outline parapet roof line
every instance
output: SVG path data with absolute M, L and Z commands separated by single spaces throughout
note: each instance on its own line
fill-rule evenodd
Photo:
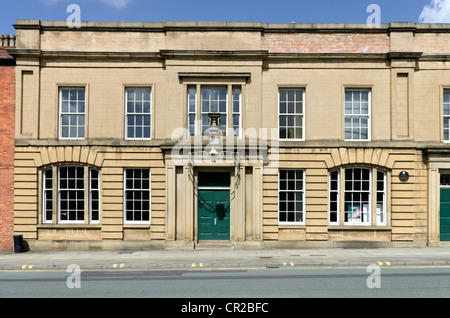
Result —
M 276 23 L 217 21 L 178 21 L 156 22 L 105 22 L 87 21 L 81 22 L 80 28 L 69 28 L 66 21 L 54 21 L 26 20 L 18 19 L 14 26 L 16 30 L 23 29 L 57 30 L 76 31 L 90 31 L 88 30 L 107 31 L 161 32 L 170 31 L 242 31 L 265 32 L 269 33 L 274 32 L 379 32 L 388 32 L 392 31 L 401 32 L 450 32 L 450 23 L 430 24 L 403 22 L 394 22 L 381 24 L 375 27 L 362 23 Z

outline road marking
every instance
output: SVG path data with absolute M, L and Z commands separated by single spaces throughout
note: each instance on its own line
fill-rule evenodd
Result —
M 391 264 L 389 261 L 383 262 L 378 261 L 378 263 L 377 261 L 378 266 L 383 266 L 384 264 L 388 266 L 392 265 Z
M 32 269 L 34 265 L 22 265 L 21 268 L 23 270 L 28 269 Z

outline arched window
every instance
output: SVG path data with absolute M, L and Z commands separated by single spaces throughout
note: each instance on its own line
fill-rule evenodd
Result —
M 43 170 L 42 177 L 43 177 L 42 210 L 42 223 L 99 223 L 100 214 L 99 173 L 97 169 L 85 166 L 71 165 L 67 166 L 56 166 Z
M 387 173 L 381 169 L 366 167 L 341 167 L 341 168 L 331 171 L 329 177 L 329 221 L 330 225 L 362 225 L 387 226 L 387 194 Z

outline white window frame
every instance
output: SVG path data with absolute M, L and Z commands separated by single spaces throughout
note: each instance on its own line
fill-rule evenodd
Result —
M 347 218 L 347 221 L 343 221 L 345 225 L 372 225 L 372 198 L 373 194 L 372 177 L 372 169 L 364 167 L 353 167 L 344 169 L 344 180 L 343 184 L 344 188 L 343 190 L 344 194 L 344 218 Z M 347 210 L 345 195 L 348 193 L 360 193 L 361 196 L 364 192 L 368 194 L 368 199 L 366 207 L 368 209 L 364 212 L 364 206 L 359 206 L 359 213 L 368 220 L 364 222 L 360 221 L 350 221 L 349 213 L 353 211 Z M 360 169 L 362 175 L 363 170 L 367 170 L 369 174 L 369 178 L 367 182 L 369 183 L 369 189 L 365 190 L 359 189 L 361 190 L 354 189 L 355 185 L 355 179 L 352 178 L 352 190 L 346 190 L 346 183 L 348 182 L 345 178 L 345 173 L 347 170 L 351 170 L 355 171 L 356 169 Z M 365 182 L 364 181 L 361 175 L 361 182 Z M 363 201 L 361 198 L 359 202 Z M 358 204 L 358 201 L 354 202 Z
M 188 135 L 192 136 L 196 136 L 197 134 L 198 125 L 197 114 L 197 89 L 196 85 L 188 85 L 187 88 L 187 125 Z M 190 116 L 193 116 L 194 120 L 193 124 L 190 123 Z M 191 103 L 193 103 L 193 110 L 191 110 Z M 191 127 L 193 127 L 193 132 L 191 132 Z M 193 90 L 193 94 L 191 93 Z
M 443 126 L 442 130 L 443 134 L 443 142 L 446 143 L 450 143 L 450 88 L 444 88 L 443 91 L 443 106 L 442 110 L 443 122 Z M 445 137 L 445 133 L 446 129 L 448 135 L 446 139 Z M 447 129 L 445 124 L 445 123 L 447 123 Z M 447 108 L 447 115 L 446 112 L 446 106 Z M 445 100 L 448 99 L 448 101 Z
M 96 168 L 83 165 L 62 165 L 60 166 L 55 166 L 42 170 L 42 201 L 41 210 L 42 220 L 42 224 L 99 224 L 101 217 L 101 204 L 100 181 L 101 179 L 100 170 Z M 61 175 L 60 170 L 62 168 L 83 168 L 83 181 L 84 185 L 83 192 L 83 220 L 61 220 L 61 191 L 68 190 L 60 188 Z M 93 170 L 98 171 L 98 189 L 93 190 L 98 192 L 98 210 L 99 220 L 92 220 L 92 207 L 91 194 L 93 189 L 91 189 L 91 175 Z M 51 202 L 52 206 L 50 207 L 52 215 L 50 219 L 46 217 L 47 203 L 47 191 L 51 192 Z M 51 179 L 51 188 L 46 188 L 46 171 L 51 171 L 52 174 Z
M 202 136 L 205 133 L 203 132 L 204 126 L 203 121 L 203 117 L 208 115 L 210 113 L 219 113 L 221 118 L 224 114 L 226 116 L 225 121 L 225 131 L 221 130 L 223 135 L 224 131 L 226 137 L 227 136 L 229 127 L 228 123 L 229 121 L 229 109 L 230 105 L 229 100 L 229 87 L 226 85 L 202 85 L 200 89 L 200 128 Z M 203 103 L 204 101 L 203 96 L 203 92 L 207 89 L 225 89 L 225 100 L 204 100 L 209 102 L 209 112 L 203 112 Z M 218 102 L 217 109 L 215 112 L 211 110 L 211 106 L 212 102 Z M 225 103 L 225 112 L 221 112 L 219 105 L 221 101 Z M 208 125 L 206 131 L 208 130 L 211 124 L 208 117 Z M 218 122 L 218 127 L 220 130 L 220 125 Z M 219 117 L 219 122 L 221 120 Z
M 340 217 L 340 192 L 341 182 L 340 177 L 341 173 L 339 169 L 337 170 L 330 171 L 329 176 L 329 186 L 328 190 L 329 196 L 328 202 L 329 208 L 328 218 L 330 226 L 331 225 L 339 225 Z M 331 211 L 331 194 L 332 192 L 336 192 L 336 211 Z M 336 173 L 337 174 L 337 178 L 336 180 L 337 184 L 337 188 L 336 190 L 332 189 L 332 173 Z M 331 212 L 336 213 L 336 221 L 331 221 Z
M 306 217 L 306 196 L 305 191 L 306 193 L 305 184 L 305 169 L 292 169 L 289 168 L 285 169 L 279 169 L 278 174 L 278 225 L 305 225 Z M 287 213 L 286 218 L 287 220 L 289 213 L 296 213 L 300 213 L 297 211 L 289 211 L 288 205 L 289 201 L 289 198 L 286 198 L 286 211 L 281 211 L 281 202 L 280 194 L 281 192 L 292 193 L 296 194 L 297 193 L 301 193 L 302 205 L 302 212 L 301 210 L 302 217 L 302 221 L 280 221 L 280 213 Z M 294 189 L 295 190 L 289 189 L 281 190 L 281 171 L 285 171 L 287 175 L 290 170 L 295 172 L 300 171 L 302 175 L 302 190 Z M 298 200 L 294 199 L 294 209 L 296 209 L 296 204 Z M 294 179 L 294 183 L 296 183 L 297 179 Z M 286 179 L 288 176 L 286 175 Z
M 89 220 L 91 224 L 96 224 L 100 223 L 100 209 L 101 205 L 100 184 L 100 171 L 96 169 L 92 168 L 89 168 L 89 216 Z M 98 220 L 93 220 L 93 200 L 94 202 L 93 193 L 97 191 L 98 197 Z M 95 189 L 92 185 L 93 177 L 92 175 L 93 171 L 97 171 L 97 186 Z
M 59 87 L 59 95 L 58 93 L 59 99 L 59 139 L 78 140 L 82 140 L 86 139 L 86 125 L 87 121 L 86 115 L 87 111 L 87 93 L 85 87 Z M 78 112 L 78 102 L 81 101 L 77 99 L 77 112 L 70 112 L 70 102 L 69 100 L 68 111 L 63 113 L 63 100 L 62 96 L 63 94 L 63 90 L 83 90 L 85 99 L 84 100 L 84 112 Z M 69 137 L 63 137 L 63 116 L 83 116 L 84 120 L 83 131 L 83 137 L 78 137 L 78 131 L 80 126 L 77 125 L 77 137 L 70 137 L 70 128 L 72 127 L 69 123 Z M 78 117 L 77 120 L 78 123 Z
M 369 88 L 353 88 L 347 87 L 349 88 L 345 88 L 344 95 L 344 137 L 346 141 L 371 141 L 371 117 L 372 101 L 371 103 L 372 97 L 372 90 Z M 354 105 L 353 96 L 353 92 L 358 91 L 360 92 L 364 91 L 368 92 L 368 114 L 361 114 L 353 113 L 353 108 L 354 110 L 353 103 Z M 353 118 L 359 118 L 361 123 L 361 119 L 366 118 L 367 120 L 367 139 L 359 138 L 353 138 Z M 347 113 L 347 109 L 346 104 L 347 103 L 346 98 L 347 92 L 352 92 L 351 113 Z M 351 118 L 350 138 L 347 138 L 346 133 L 346 127 L 345 123 L 347 118 Z M 361 126 L 359 126 L 359 136 L 361 136 Z M 363 107 L 358 108 L 361 110 Z
M 387 224 L 387 173 L 384 171 L 380 170 L 376 170 L 377 176 L 376 180 L 375 181 L 375 188 L 376 186 L 375 193 L 376 194 L 375 201 L 375 207 L 376 219 L 377 225 L 382 226 L 386 226 Z M 383 207 L 381 211 L 378 210 L 378 193 L 380 192 L 378 189 L 378 184 L 379 180 L 378 177 L 378 173 L 383 173 L 383 188 L 382 192 L 383 198 Z M 383 220 L 383 221 L 379 220 L 382 214 Z
M 231 89 L 232 90 L 231 95 L 231 126 L 233 130 L 233 134 L 239 138 L 242 138 L 242 130 L 243 132 L 242 125 L 242 86 L 238 85 L 233 85 Z M 238 116 L 239 120 L 238 121 L 238 126 L 236 129 L 234 126 L 234 120 L 235 116 Z M 239 91 L 238 99 L 236 101 L 234 91 L 238 89 Z M 234 103 L 237 102 L 239 106 L 239 110 L 237 111 L 234 110 Z M 238 131 L 236 135 L 236 130 L 238 130 Z
M 64 166 L 58 167 L 58 186 L 57 184 L 58 190 L 58 222 L 62 224 L 83 224 L 85 223 L 86 191 L 85 168 L 83 166 L 69 165 L 68 166 Z M 62 203 L 61 192 L 64 191 L 76 191 L 79 189 L 61 189 L 60 184 L 61 186 L 61 168 L 82 168 L 83 170 L 83 220 L 70 220 L 69 213 L 69 207 L 67 210 L 68 215 L 67 216 L 68 220 L 62 220 L 61 217 L 61 201 Z M 69 201 L 69 197 L 67 200 Z M 78 212 L 78 207 L 77 210 Z
M 305 130 L 306 107 L 306 89 L 303 87 L 278 87 L 278 103 L 277 107 L 278 111 L 278 139 L 281 141 L 305 141 L 305 136 L 306 128 Z M 295 113 L 290 113 L 286 111 L 286 113 L 281 113 L 281 105 L 280 92 L 283 90 L 295 90 L 302 91 L 302 113 L 293 112 Z M 286 137 L 282 138 L 280 133 L 281 125 L 280 120 L 281 116 L 285 116 L 287 120 L 290 117 L 294 117 L 294 134 L 297 127 L 295 123 L 295 116 L 301 116 L 302 120 L 301 121 L 301 128 L 302 138 L 288 138 L 288 134 L 286 130 Z M 285 127 L 291 127 L 287 123 Z M 295 105 L 294 108 L 295 110 Z
M 123 198 L 123 214 L 124 212 L 123 218 L 124 224 L 150 224 L 152 215 L 151 210 L 151 169 L 147 168 L 125 168 L 123 172 L 123 180 L 124 184 L 123 187 L 124 191 Z M 132 220 L 127 220 L 127 191 L 140 191 L 142 192 L 147 191 L 148 193 L 148 197 L 149 207 L 148 211 L 149 215 L 149 220 L 142 220 L 138 221 Z M 133 184 L 133 188 L 129 189 L 127 187 L 127 183 L 126 185 L 127 180 L 126 175 L 127 170 L 142 170 L 140 171 L 147 170 L 149 173 L 149 185 L 148 189 L 143 189 L 142 187 L 139 189 L 134 189 L 134 185 Z M 141 213 L 143 213 L 142 210 Z M 141 217 L 142 219 L 142 214 Z
M 53 188 L 54 175 L 52 167 L 49 168 L 42 171 L 42 223 L 46 224 L 50 224 L 52 223 L 53 215 L 54 200 L 53 191 L 54 186 Z M 51 177 L 49 181 L 50 181 L 51 185 L 49 188 L 46 186 L 48 180 L 46 174 L 47 170 L 51 172 Z M 50 220 L 47 216 L 47 210 L 48 208 L 47 203 L 51 203 L 50 210 L 52 214 Z M 48 198 L 48 195 L 50 195 L 50 198 Z M 52 201 L 50 202 L 47 201 Z
M 216 112 L 226 116 L 226 120 L 224 136 L 230 136 L 230 134 L 242 139 L 243 129 L 242 125 L 243 121 L 243 101 L 242 97 L 244 85 L 240 83 L 203 83 L 195 84 L 186 84 L 186 119 L 187 135 L 192 137 L 197 136 L 203 136 L 203 128 L 202 115 L 206 115 L 209 114 L 202 111 L 202 91 L 206 88 L 226 88 L 226 112 Z M 239 100 L 239 112 L 233 112 L 233 90 L 238 87 L 240 91 Z M 236 135 L 235 129 L 233 127 L 233 115 L 239 115 L 239 135 Z M 194 127 L 194 134 L 191 134 L 189 118 L 190 114 L 195 116 Z M 195 111 L 190 111 L 189 105 L 191 98 L 195 103 Z M 195 90 L 195 95 L 190 94 L 189 89 Z
M 153 97 L 152 87 L 139 87 L 129 86 L 125 88 L 125 140 L 152 140 L 152 105 L 152 95 Z M 149 125 L 150 137 L 144 137 L 144 129 L 142 129 L 142 137 L 133 137 L 128 135 L 128 130 L 129 126 L 128 121 L 129 116 L 142 116 L 144 121 L 144 119 L 147 115 L 149 118 Z M 142 112 L 136 112 L 136 108 L 134 112 L 128 112 L 128 96 L 129 90 L 149 90 L 150 94 L 149 101 L 142 99 Z M 144 112 L 144 102 L 150 102 L 150 107 L 149 112 Z M 136 130 L 137 126 L 134 122 L 133 127 L 136 136 Z M 136 105 L 136 97 L 132 100 Z M 141 127 L 146 127 L 143 123 Z
M 328 180 L 329 184 L 328 191 L 328 215 L 329 225 L 356 226 L 369 226 L 386 227 L 388 224 L 388 181 L 389 179 L 387 171 L 373 167 L 361 166 L 351 166 L 347 167 L 341 167 L 336 170 L 330 170 Z M 346 181 L 345 176 L 345 171 L 349 169 L 365 169 L 369 170 L 369 199 L 367 215 L 367 222 L 355 222 L 345 221 L 347 210 L 345 198 L 346 191 L 345 186 Z M 332 212 L 336 214 L 336 211 L 331 211 L 331 192 L 336 190 L 331 190 L 331 172 L 338 172 L 338 195 L 337 222 L 331 222 L 330 216 Z M 383 209 L 378 211 L 378 192 L 383 192 Z M 378 190 L 378 173 L 383 173 L 383 191 Z M 383 222 L 380 221 L 380 212 L 383 214 Z M 363 213 L 362 207 L 360 207 L 360 212 Z

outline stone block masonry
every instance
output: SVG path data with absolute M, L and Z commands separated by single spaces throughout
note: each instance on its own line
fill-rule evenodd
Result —
M 12 58 L 6 52 L 3 47 L 0 47 L 0 252 L 8 252 L 14 250 L 14 160 L 14 120 L 15 98 L 15 71 Z
M 291 34 L 279 33 L 268 33 L 263 36 L 262 41 L 262 48 L 270 52 L 285 53 L 387 53 L 389 50 L 389 39 L 386 34 L 368 33 L 341 33 L 327 34 L 295 33 Z

